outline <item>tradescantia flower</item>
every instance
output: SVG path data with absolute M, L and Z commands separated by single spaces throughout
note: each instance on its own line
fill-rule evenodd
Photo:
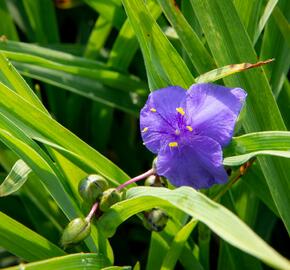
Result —
M 228 177 L 222 163 L 222 147 L 226 146 L 231 140 L 236 120 L 243 105 L 247 94 L 242 88 L 228 88 L 213 84 L 193 84 L 188 91 L 178 86 L 172 86 L 154 91 L 149 96 L 147 101 L 140 114 L 140 125 L 142 137 L 144 144 L 149 150 L 157 155 L 156 171 L 158 175 L 167 177 L 174 185 L 178 186 L 187 185 L 198 189 L 203 188 L 208 188 L 214 184 L 226 182 Z

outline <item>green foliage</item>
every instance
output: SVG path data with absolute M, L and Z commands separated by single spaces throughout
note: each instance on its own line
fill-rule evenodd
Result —
M 73 0 L 64 2 L 48 0 L 1 0 L 0 5 L 0 165 L 0 247 L 18 257 L 0 255 L 0 267 L 35 269 L 131 269 L 135 265 L 134 269 L 267 269 L 263 263 L 279 269 L 290 269 L 290 262 L 280 254 L 288 256 L 290 223 L 290 186 L 289 182 L 290 168 L 290 119 L 289 115 L 290 89 L 287 74 L 290 66 L 289 41 L 290 2 L 286 0 L 178 0 Z M 142 145 L 139 132 L 138 115 L 150 91 L 170 85 L 179 85 L 186 89 L 194 83 L 215 82 L 228 86 L 244 88 L 248 94 L 246 105 L 240 118 L 232 141 L 224 150 L 224 165 L 231 170 L 229 182 L 222 186 L 215 186 L 206 191 L 197 191 L 188 187 L 177 188 L 137 187 L 126 188 L 126 192 L 104 208 L 104 198 L 96 212 L 90 212 L 93 201 L 81 199 L 86 195 L 79 193 L 80 181 L 94 173 L 106 179 L 112 190 L 129 179 L 129 175 L 139 174 L 151 167 L 153 158 Z M 63 230 L 70 221 L 76 219 L 90 221 L 91 234 L 78 245 L 64 250 L 60 242 Z M 158 207 L 170 217 L 163 232 L 149 232 L 143 227 L 144 211 Z
M 52 258 L 53 259 L 45 260 L 41 261 L 24 265 L 25 269 L 31 270 L 44 269 L 42 270 L 57 269 L 61 270 L 64 269 L 86 269 L 90 270 L 109 269 L 103 267 L 107 265 L 106 260 L 103 255 L 97 254 L 85 254 L 79 253 L 81 254 L 75 254 Z M 15 267 L 5 268 L 8 270 L 15 270 L 20 268 L 17 266 Z
M 11 194 L 21 188 L 21 187 L 26 181 L 31 170 L 26 164 L 23 160 L 18 160 L 14 165 L 9 173 L 0 186 L 0 196 L 6 196 Z

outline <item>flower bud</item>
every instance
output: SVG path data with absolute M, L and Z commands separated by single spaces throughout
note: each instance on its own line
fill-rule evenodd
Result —
M 66 227 L 63 232 L 60 242 L 63 247 L 66 247 L 70 245 L 76 244 L 83 240 L 90 234 L 91 228 L 90 224 L 86 219 L 82 218 L 77 218 L 70 221 L 70 222 Z
M 81 180 L 79 184 L 79 192 L 82 198 L 89 203 L 93 203 L 94 202 L 102 195 L 103 191 L 107 189 L 108 188 L 108 184 L 106 180 L 101 176 L 100 175 L 92 174 Z
M 168 217 L 169 218 L 166 212 L 165 211 L 158 208 L 154 208 L 150 211 L 144 212 L 145 219 L 144 219 L 143 223 L 146 228 L 151 231 L 155 231 L 158 232 L 162 231 L 165 227 L 168 221 Z
M 105 191 L 104 191 L 100 201 L 100 209 L 102 212 L 106 212 L 111 206 L 120 201 L 121 201 L 122 197 L 122 195 L 119 191 L 114 188 L 111 188 Z
M 168 187 L 168 184 L 165 178 L 161 176 L 156 175 L 152 175 L 150 176 L 145 180 L 145 184 L 144 184 L 145 186 L 158 187 Z

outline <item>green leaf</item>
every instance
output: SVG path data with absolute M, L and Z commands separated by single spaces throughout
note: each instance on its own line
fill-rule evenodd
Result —
M 273 16 L 278 27 L 286 42 L 288 46 L 289 49 L 290 47 L 290 24 L 287 19 L 283 14 L 279 8 L 277 7 L 276 7 L 273 12 Z
M 0 39 L 1 37 L 5 39 L 6 38 L 14 40 L 18 40 L 18 36 L 17 33 L 16 28 L 13 22 L 12 17 L 8 10 L 7 6 L 6 1 L 1 1 L 0 4 L 0 17 L 3 22 L 5 22 L 0 25 L 0 32 L 1 34 Z M 5 38 L 4 36 L 1 36 L 5 34 Z
M 103 255 L 94 253 L 81 253 L 77 254 L 73 254 L 60 257 L 56 257 L 51 259 L 35 262 L 27 264 L 23 264 L 16 266 L 3 269 L 6 270 L 18 270 L 22 268 L 29 270 L 49 270 L 53 269 L 62 270 L 73 270 L 77 269 L 96 270 L 104 269 L 104 267 L 108 264 L 105 257 Z
M 229 65 L 216 69 L 210 71 L 195 78 L 196 83 L 200 83 L 211 82 L 216 81 L 223 78 L 234 74 L 240 72 L 244 71 L 249 69 L 258 67 L 272 62 L 275 59 L 271 59 L 264 61 L 260 61 L 256 63 L 253 64 L 249 63 L 233 64 Z
M 53 3 L 49 0 L 42 0 L 41 2 L 32 0 L 26 0 L 22 2 L 30 24 L 30 26 L 33 30 L 34 40 L 43 43 L 56 42 L 60 41 L 59 40 L 57 25 L 56 16 Z
M 161 268 L 163 270 L 170 269 L 174 269 L 176 263 L 185 244 L 188 238 L 195 227 L 197 223 L 197 220 L 193 219 L 187 223 L 176 235 L 173 240 L 169 249 L 167 253 L 164 257 L 163 262 Z
M 52 257 L 64 255 L 64 251 L 59 248 L 53 244 L 43 237 L 34 232 L 20 223 L 14 220 L 8 216 L 1 212 L 0 213 L 0 220 L 1 218 L 0 227 L 0 232 L 1 246 L 3 247 L 12 253 L 27 261 L 33 261 L 40 260 Z
M 100 82 L 105 85 L 125 91 L 140 90 L 144 89 L 145 84 L 135 77 L 130 75 L 125 75 L 118 72 L 105 69 L 95 68 L 88 68 L 69 65 L 56 62 L 37 56 L 21 53 L 10 52 L 6 51 L 2 51 L 5 56 L 11 60 L 18 62 L 31 64 L 47 68 L 58 71 L 63 71 L 73 75 L 77 75 L 92 79 L 98 80 Z
M 233 2 L 241 20 L 247 33 L 251 39 L 253 39 L 254 33 L 258 26 L 259 19 L 261 15 L 262 11 L 262 7 L 263 1 L 249 0 L 235 0 L 231 2 Z
M 115 27 L 120 28 L 125 19 L 125 14 L 121 7 L 121 1 L 117 0 L 97 0 L 99 1 L 91 0 L 84 0 L 85 2 L 95 10 L 102 16 L 114 25 Z
M 263 175 L 260 167 L 259 164 L 253 164 L 251 170 L 250 168 L 244 176 L 243 174 L 242 180 L 242 184 L 247 186 L 248 190 L 253 191 L 257 197 L 258 197 L 263 201 L 265 205 L 267 205 L 269 209 L 271 209 L 276 216 L 279 217 L 278 211 L 276 206 L 271 196 L 271 194 L 267 185 L 266 184 L 265 179 Z
M 290 158 L 290 132 L 284 131 L 267 131 L 261 132 L 251 133 L 237 137 L 233 138 L 233 139 L 229 147 L 235 154 L 235 156 L 227 157 L 224 160 L 224 165 L 233 166 L 241 165 L 247 161 L 251 158 L 255 156 L 262 155 L 270 155 L 283 157 Z
M 56 201 L 65 214 L 71 219 L 76 217 L 80 215 L 80 211 L 72 200 L 68 193 L 65 190 L 61 182 L 62 177 L 61 175 L 53 163 L 43 151 L 35 142 L 30 139 L 19 129 L 10 121 L 4 116 L 0 114 L 0 140 L 8 147 L 13 151 L 30 167 L 43 183 L 50 192 L 52 196 Z
M 174 242 L 175 237 L 180 231 L 186 223 L 188 216 L 184 213 L 176 208 L 174 209 L 170 208 L 170 215 L 173 219 L 169 219 L 167 224 L 164 230 L 160 233 L 152 232 L 151 237 L 148 257 L 146 267 L 147 270 L 156 269 L 161 269 L 162 263 L 164 262 L 164 258 L 168 252 L 171 254 L 175 251 L 174 247 L 178 246 L 177 253 L 172 260 L 179 259 L 179 261 L 185 269 L 203 270 L 203 268 L 198 260 L 194 255 L 192 251 L 192 247 L 185 240 L 185 243 L 180 243 Z M 178 249 L 182 246 L 181 250 Z M 172 243 L 174 245 L 171 247 Z M 173 261 L 170 262 L 173 263 Z
M 22 185 L 26 182 L 31 171 L 31 170 L 23 160 L 18 160 L 14 165 L 8 175 L 5 179 L 0 186 L 0 197 L 6 196 L 11 194 L 15 192 L 19 189 L 20 189 Z
M 73 75 L 62 71 L 58 71 L 46 68 L 28 64 L 15 62 L 15 66 L 21 74 L 30 78 L 36 79 L 69 91 L 76 94 L 98 102 L 102 103 L 111 107 L 116 108 L 137 116 L 141 107 L 144 102 L 145 96 L 146 91 L 135 91 L 129 92 L 121 91 L 117 89 L 105 86 L 95 80 L 77 75 Z
M 183 187 L 173 190 L 161 188 L 135 187 L 127 191 L 127 196 L 128 200 L 122 202 L 112 207 L 112 210 L 106 213 L 103 218 L 103 226 L 105 227 L 104 218 L 107 222 L 114 216 L 116 219 L 114 224 L 110 225 L 111 228 L 118 226 L 121 216 L 128 213 L 132 214 L 132 208 L 129 210 L 123 206 L 134 206 L 136 212 L 137 208 L 137 204 L 139 201 L 139 210 L 146 210 L 144 209 L 151 205 L 152 200 L 159 203 L 156 205 L 170 205 L 176 207 L 200 221 L 206 224 L 208 227 L 222 238 L 232 245 L 260 259 L 271 266 L 282 269 L 290 269 L 290 264 L 288 260 L 283 257 L 273 249 L 257 235 L 244 223 L 228 210 L 222 206 L 214 202 L 201 193 L 189 187 Z
M 47 155 L 43 151 L 36 143 L 29 138 L 16 126 L 3 115 L 0 118 L 0 140 L 2 141 L 22 159 L 23 159 L 39 178 L 55 200 L 59 206 L 70 220 L 77 217 L 82 216 L 82 214 L 76 203 L 72 198 L 69 187 L 67 188 L 68 183 L 64 181 L 63 176 Z M 108 246 L 102 245 L 102 241 L 98 242 L 99 237 L 95 227 L 92 227 L 92 232 L 91 234 L 92 238 L 87 238 L 86 243 L 92 252 L 99 248 L 95 245 L 100 245 L 99 247 L 103 254 L 106 254 L 110 252 Z M 52 118 L 47 116 L 49 120 Z M 38 113 L 42 113 L 40 110 Z M 93 243 L 92 237 L 94 239 Z
M 9 115 L 9 119 L 13 118 L 13 120 L 33 138 L 41 142 L 53 147 L 64 155 L 70 160 L 78 163 L 83 170 L 89 172 L 98 172 L 108 179 L 114 185 L 115 185 L 128 179 L 128 176 L 115 165 L 95 150 L 90 147 L 85 143 L 59 124 L 46 114 L 39 110 L 15 93 L 0 83 L 0 112 L 5 115 Z
M 257 28 L 256 28 L 253 40 L 253 44 L 256 44 L 257 41 L 264 28 L 270 17 L 274 9 L 278 2 L 278 0 L 269 0 L 266 5 L 264 9 L 263 13 L 259 21 Z
M 256 54 L 249 38 L 231 1 L 223 0 L 191 0 L 194 11 L 203 30 L 209 46 L 216 61 L 219 67 L 231 63 L 248 62 L 255 62 L 257 58 Z M 232 87 L 241 87 L 247 90 L 248 94 L 246 104 L 246 111 L 243 123 L 244 128 L 246 132 L 254 132 L 264 130 L 285 130 L 285 126 L 282 119 L 265 74 L 261 68 L 256 68 L 245 73 L 225 78 L 226 85 Z M 281 217 L 288 231 L 290 231 L 290 212 L 288 208 L 290 204 L 290 199 L 289 195 L 290 191 L 289 181 L 290 169 L 290 161 L 278 158 L 262 157 L 258 159 L 270 190 Z
M 189 58 L 198 72 L 199 74 L 215 68 L 215 64 L 211 56 L 198 36 L 191 27 L 184 17 L 177 5 L 174 1 L 162 0 L 158 0 L 166 16 L 175 30 Z
M 265 70 L 272 88 L 272 90 L 276 98 L 277 98 L 280 92 L 284 82 L 286 76 L 289 70 L 290 63 L 289 44 L 287 41 L 289 37 L 287 33 L 287 24 L 288 26 L 288 34 L 289 32 L 289 24 L 290 14 L 289 16 L 290 3 L 288 0 L 280 0 L 278 4 L 274 10 L 270 19 L 265 28 L 261 46 L 260 55 L 260 59 L 275 58 L 276 60 L 273 64 L 266 67 Z M 281 10 L 285 12 L 285 14 L 281 14 Z
M 139 47 L 138 41 L 133 30 L 128 18 L 127 18 L 119 32 L 115 42 L 109 56 L 108 62 L 108 66 L 116 68 L 118 70 L 127 70 L 136 52 Z M 156 19 L 162 14 L 160 6 L 153 1 L 148 1 L 147 7 L 151 14 L 154 19 Z
M 100 55 L 100 51 L 103 47 L 112 29 L 112 25 L 111 24 L 108 20 L 101 16 L 96 20 L 96 21 L 95 25 L 91 33 L 85 49 L 84 56 L 84 57 L 93 59 L 98 57 Z
M 150 270 L 161 269 L 158 267 L 160 267 L 162 263 L 162 259 L 163 259 L 168 249 L 168 245 L 167 242 L 164 237 L 160 234 L 156 232 L 152 232 L 151 235 L 150 243 L 146 265 L 146 270 Z
M 102 270 L 130 270 L 133 268 L 130 266 L 108 266 L 110 267 L 102 268 Z
M 88 59 L 76 56 L 72 54 L 62 52 L 58 50 L 55 50 L 29 43 L 17 42 L 6 40 L 8 41 L 0 41 L 0 49 L 4 51 L 11 52 L 27 54 L 47 59 L 58 63 L 87 68 L 106 68 L 105 64 L 101 62 Z
M 170 84 L 179 85 L 187 89 L 194 81 L 194 79 L 183 60 L 172 45 L 168 40 L 150 13 L 142 0 L 122 0 L 125 9 L 128 17 L 137 37 L 144 57 L 148 80 L 149 80 L 149 85 L 151 90 L 167 86 Z
M 282 115 L 288 130 L 290 130 L 290 119 L 289 115 L 290 103 L 289 104 L 290 97 L 290 84 L 288 80 L 286 79 L 285 79 L 283 87 L 280 93 L 277 101 Z
M 7 82 L 8 80 L 9 86 L 8 84 L 4 82 L 5 84 L 16 92 L 18 93 L 29 102 L 33 104 L 38 108 L 46 112 L 46 109 L 31 89 L 23 78 L 18 74 L 16 70 L 10 62 L 0 53 L 0 65 L 1 69 L 0 74 L 2 73 L 3 75 Z

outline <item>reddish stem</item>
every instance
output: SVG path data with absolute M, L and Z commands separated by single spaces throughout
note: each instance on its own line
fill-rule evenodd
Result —
M 143 179 L 155 174 L 155 170 L 153 168 L 144 173 L 133 178 L 118 186 L 118 187 L 115 189 L 119 191 L 129 185 Z
M 99 205 L 97 201 L 96 203 L 94 203 L 89 213 L 86 218 L 86 221 L 91 222 L 91 220 L 96 212 L 98 208 Z

